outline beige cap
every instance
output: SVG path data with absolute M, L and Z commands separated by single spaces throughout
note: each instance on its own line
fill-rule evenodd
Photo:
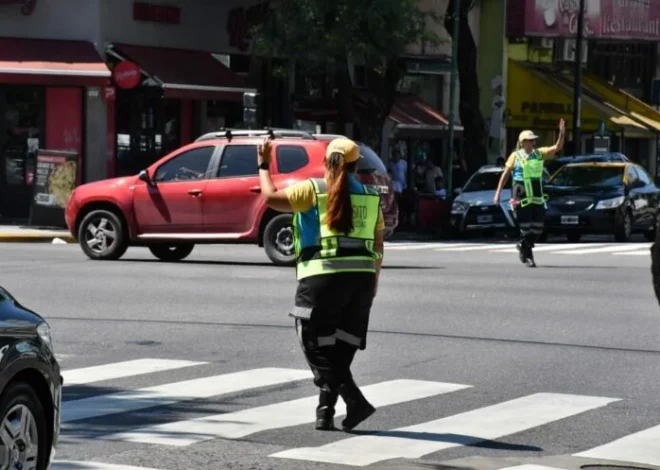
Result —
M 518 141 L 521 142 L 527 140 L 537 140 L 538 136 L 533 133 L 533 131 L 529 130 L 523 130 L 519 135 L 519 137 Z
M 334 153 L 341 154 L 344 158 L 345 163 L 350 163 L 360 159 L 360 150 L 357 144 L 352 140 L 345 138 L 337 138 L 332 140 L 326 150 L 326 158 L 328 158 Z

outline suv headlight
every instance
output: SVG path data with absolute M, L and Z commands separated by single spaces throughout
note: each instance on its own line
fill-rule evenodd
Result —
M 455 214 L 461 214 L 466 212 L 469 207 L 469 205 L 465 203 L 458 201 L 454 201 L 452 205 L 452 207 L 451 212 Z
M 622 205 L 624 201 L 624 196 L 620 196 L 618 197 L 599 201 L 594 209 L 611 209 L 616 208 Z
M 37 334 L 52 352 L 53 350 L 53 346 L 52 342 L 51 329 L 47 322 L 42 322 L 37 328 Z

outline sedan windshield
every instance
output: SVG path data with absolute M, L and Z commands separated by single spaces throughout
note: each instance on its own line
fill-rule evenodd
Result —
M 484 172 L 480 173 L 476 173 L 469 181 L 463 191 L 469 192 L 482 191 L 496 190 L 501 176 L 501 172 Z
M 561 169 L 552 179 L 549 184 L 556 186 L 572 186 L 576 187 L 593 186 L 617 186 L 623 184 L 623 167 L 605 167 L 577 166 L 573 167 L 567 166 Z

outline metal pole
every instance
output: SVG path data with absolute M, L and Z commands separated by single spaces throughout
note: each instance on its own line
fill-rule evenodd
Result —
M 584 18 L 585 0 L 580 0 L 577 26 L 575 52 L 575 71 L 573 107 L 573 129 L 574 155 L 579 155 L 581 152 L 581 108 L 582 86 L 582 70 L 581 61 L 583 42 Z
M 452 51 L 450 89 L 449 130 L 448 160 L 447 179 L 447 195 L 448 199 L 453 199 L 452 176 L 453 161 L 454 139 L 455 106 L 458 68 L 458 50 L 459 30 L 460 0 L 454 0 L 452 16 L 453 15 Z

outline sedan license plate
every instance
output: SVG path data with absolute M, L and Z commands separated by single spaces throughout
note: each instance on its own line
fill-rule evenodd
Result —
M 561 216 L 561 224 L 570 225 L 575 225 L 579 223 L 579 217 L 577 216 Z
M 492 215 L 479 215 L 481 216 L 477 216 L 477 223 L 480 224 L 490 223 L 494 220 L 493 219 Z

